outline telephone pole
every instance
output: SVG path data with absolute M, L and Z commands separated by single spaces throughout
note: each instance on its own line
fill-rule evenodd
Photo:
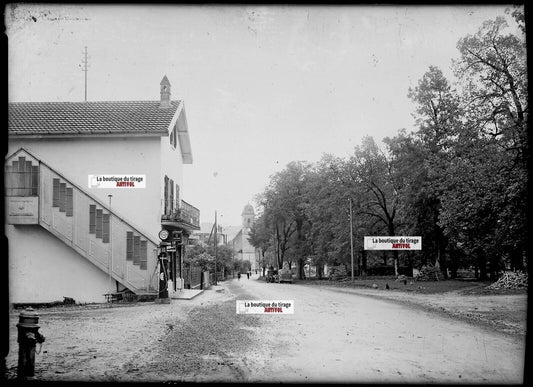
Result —
M 351 280 L 353 283 L 354 279 L 354 261 L 353 242 L 353 229 L 352 218 L 353 214 L 352 209 L 352 200 L 353 199 L 349 198 L 350 210 L 350 240 L 351 260 Z
M 83 64 L 82 70 L 85 74 L 85 102 L 87 102 L 87 81 L 88 63 L 88 59 L 87 46 L 85 46 L 85 49 L 83 53 L 81 53 L 85 55 L 84 56 L 82 59 L 82 66 Z
M 215 285 L 219 284 L 218 283 L 217 272 L 217 247 L 218 243 L 217 230 L 217 212 L 215 209 L 215 214 L 214 233 L 214 261 L 215 281 Z

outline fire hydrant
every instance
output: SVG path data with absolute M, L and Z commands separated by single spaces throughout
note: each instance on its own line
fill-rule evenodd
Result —
M 19 314 L 19 323 L 17 324 L 19 349 L 17 374 L 19 378 L 30 377 L 34 377 L 36 343 L 42 343 L 45 341 L 45 337 L 40 333 L 38 331 L 40 327 L 37 323 L 39 318 L 38 314 L 30 307 Z

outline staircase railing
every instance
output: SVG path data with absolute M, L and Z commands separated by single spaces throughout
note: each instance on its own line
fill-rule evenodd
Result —
M 113 211 L 109 207 L 42 161 L 40 161 L 39 186 L 39 223 L 110 276 L 128 288 L 136 293 L 154 292 L 158 285 L 158 278 L 154 275 L 157 264 L 157 246 L 159 245 L 137 227 Z

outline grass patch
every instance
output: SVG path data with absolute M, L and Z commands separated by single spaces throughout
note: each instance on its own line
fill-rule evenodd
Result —
M 491 283 L 487 281 L 478 281 L 450 280 L 452 279 L 437 281 L 422 281 L 418 282 L 409 277 L 406 284 L 400 281 L 396 281 L 396 277 L 393 276 L 383 277 L 368 277 L 364 279 L 355 278 L 353 282 L 349 279 L 346 281 L 322 280 L 315 279 L 295 280 L 295 283 L 322 286 L 329 286 L 345 288 L 367 288 L 372 289 L 376 284 L 378 290 L 386 290 L 387 284 L 390 290 L 423 294 L 433 294 L 444 293 L 452 291 L 463 291 L 469 294 L 519 294 L 522 292 L 506 293 L 499 291 L 485 289 Z

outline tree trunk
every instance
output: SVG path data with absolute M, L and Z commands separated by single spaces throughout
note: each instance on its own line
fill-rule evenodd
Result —
M 452 279 L 456 279 L 457 277 L 457 255 L 454 249 L 452 248 L 450 251 L 450 278 Z
M 395 275 L 397 278 L 399 274 L 398 271 L 398 264 L 399 258 L 398 260 L 399 254 L 398 250 L 394 250 L 393 253 L 394 261 L 394 265 Z
M 486 263 L 486 261 L 484 257 L 483 252 L 478 252 L 477 254 L 477 258 L 479 269 L 479 279 L 483 281 L 488 279 Z
M 298 259 L 298 278 L 301 280 L 305 279 L 304 261 L 304 259 Z
M 446 279 L 448 278 L 447 269 L 445 246 L 443 239 L 444 238 L 442 234 L 440 229 L 437 229 L 436 233 L 437 237 L 437 262 L 440 269 Z
M 515 248 L 514 250 L 513 248 L 510 254 L 511 262 L 511 268 L 513 271 L 518 270 L 524 270 L 524 268 L 521 249 L 519 249 Z
M 362 251 L 361 249 L 361 275 L 363 275 L 363 277 L 366 273 L 366 266 L 367 262 L 366 251 L 364 248 Z

